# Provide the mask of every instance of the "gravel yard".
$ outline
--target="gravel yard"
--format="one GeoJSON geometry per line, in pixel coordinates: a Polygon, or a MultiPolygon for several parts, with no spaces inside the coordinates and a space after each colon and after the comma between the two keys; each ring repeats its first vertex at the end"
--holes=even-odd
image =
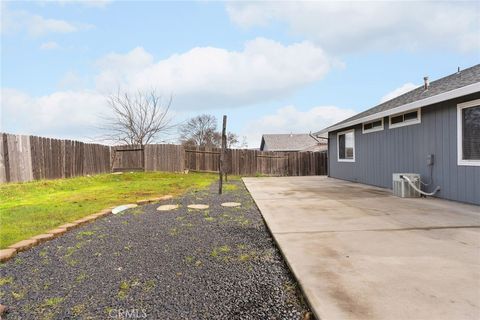
{"type": "Polygon", "coordinates": [[[179,209],[168,211],[157,211],[158,203],[135,208],[118,215],[111,215],[76,229],[56,239],[38,246],[1,265],[0,286],[0,303],[9,306],[10,310],[5,319],[117,319],[124,318],[169,319],[301,319],[308,310],[296,283],[277,249],[253,201],[240,180],[229,182],[223,195],[219,197],[215,183],[209,190],[192,191],[179,198],[166,201],[161,204],[179,204],[179,209]],[[210,208],[202,210],[186,208],[191,204],[208,204],[210,208]],[[241,207],[221,207],[222,202],[240,202],[241,207]]]}

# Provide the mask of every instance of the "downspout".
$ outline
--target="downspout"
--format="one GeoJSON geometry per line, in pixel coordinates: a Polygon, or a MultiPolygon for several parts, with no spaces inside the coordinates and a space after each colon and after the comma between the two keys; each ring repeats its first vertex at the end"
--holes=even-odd
{"type": "Polygon", "coordinates": [[[330,146],[330,140],[328,137],[328,132],[327,134],[327,138],[321,137],[315,137],[315,136],[311,134],[311,132],[310,131],[309,136],[310,136],[314,139],[319,143],[320,143],[319,139],[323,139],[327,140],[327,153],[326,151],[327,159],[327,164],[326,162],[327,170],[327,177],[330,177],[330,166],[329,162],[330,156],[329,158],[330,146]]]}
{"type": "Polygon", "coordinates": [[[312,132],[309,132],[309,136],[318,142],[321,142],[318,140],[319,139],[310,133],[312,132]]]}
{"type": "Polygon", "coordinates": [[[326,138],[327,140],[327,176],[330,177],[331,177],[330,174],[330,147],[331,143],[330,142],[329,134],[328,132],[328,137],[326,138]]]}

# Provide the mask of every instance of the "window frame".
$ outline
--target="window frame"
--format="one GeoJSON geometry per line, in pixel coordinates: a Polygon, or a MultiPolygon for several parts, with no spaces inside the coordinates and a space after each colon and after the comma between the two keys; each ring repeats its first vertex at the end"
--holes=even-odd
{"type": "Polygon", "coordinates": [[[480,99],[477,99],[457,104],[457,154],[458,166],[480,166],[480,160],[473,160],[463,159],[463,127],[462,110],[467,108],[476,107],[480,106],[480,99]]]}
{"type": "Polygon", "coordinates": [[[382,118],[366,122],[362,123],[362,134],[370,133],[379,131],[383,131],[384,129],[384,119],[382,116],[382,118]],[[381,122],[381,127],[378,128],[366,129],[363,127],[367,124],[373,123],[378,121],[380,120],[381,122]]]}
{"type": "Polygon", "coordinates": [[[340,162],[355,162],[355,129],[350,129],[348,130],[342,131],[337,133],[337,161],[340,162]],[[353,158],[351,159],[340,159],[340,153],[339,136],[343,134],[345,135],[351,132],[353,133],[353,158]]]}
{"type": "Polygon", "coordinates": [[[416,108],[418,109],[414,109],[399,113],[395,114],[389,116],[389,129],[391,129],[406,126],[413,125],[421,123],[421,108],[416,108]],[[392,117],[394,117],[407,114],[416,111],[417,113],[417,119],[415,120],[403,121],[399,123],[392,124],[392,117]]]}

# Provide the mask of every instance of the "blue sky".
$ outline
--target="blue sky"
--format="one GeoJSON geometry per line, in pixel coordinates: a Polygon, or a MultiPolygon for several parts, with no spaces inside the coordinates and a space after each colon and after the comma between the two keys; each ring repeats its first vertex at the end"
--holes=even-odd
{"type": "MultiPolygon", "coordinates": [[[[251,147],[257,147],[262,133],[301,132],[315,131],[374,105],[387,97],[393,97],[422,83],[424,74],[433,80],[478,63],[480,59],[480,4],[473,2],[252,2],[78,1],[47,1],[41,2],[2,2],[1,57],[2,115],[1,130],[7,132],[86,140],[95,137],[102,124],[99,115],[107,113],[105,97],[119,87],[128,90],[154,88],[166,96],[173,92],[174,98],[172,108],[177,122],[201,113],[229,116],[229,129],[247,138],[251,147]]],[[[173,142],[175,136],[164,137],[173,142]]]]}

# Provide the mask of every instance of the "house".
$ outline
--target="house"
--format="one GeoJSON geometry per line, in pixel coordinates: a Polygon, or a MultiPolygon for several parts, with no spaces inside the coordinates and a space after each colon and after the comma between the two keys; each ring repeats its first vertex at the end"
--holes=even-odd
{"type": "Polygon", "coordinates": [[[424,77],[424,85],[322,130],[314,134],[328,134],[328,159],[329,176],[336,178],[392,189],[392,173],[420,173],[423,191],[432,192],[438,185],[441,189],[434,195],[441,198],[476,204],[480,204],[480,64],[429,83],[428,78],[424,77]]]}
{"type": "Polygon", "coordinates": [[[291,151],[321,151],[326,150],[327,146],[326,140],[321,138],[316,137],[310,134],[263,134],[260,147],[260,151],[282,151],[286,152],[291,151]]]}

